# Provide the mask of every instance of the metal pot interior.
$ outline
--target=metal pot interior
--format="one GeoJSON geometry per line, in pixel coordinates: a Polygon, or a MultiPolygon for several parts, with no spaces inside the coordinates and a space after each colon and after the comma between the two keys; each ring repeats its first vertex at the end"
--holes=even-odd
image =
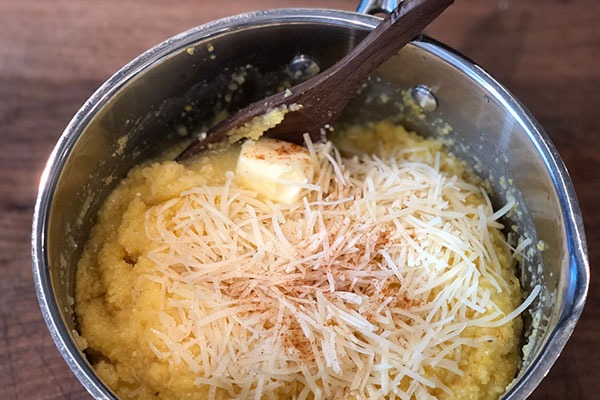
{"type": "MultiPolygon", "coordinates": [[[[374,17],[342,12],[318,10],[280,10],[230,18],[188,31],[154,48],[118,72],[93,95],[71,122],[55,149],[42,180],[34,224],[34,272],[43,313],[63,356],[87,389],[98,398],[111,398],[111,392],[98,380],[74,340],[76,325],[73,315],[74,269],[97,213],[106,196],[131,167],[189,139],[204,128],[224,109],[231,111],[278,89],[283,81],[295,82],[298,64],[289,65],[300,54],[315,62],[323,71],[359,42],[379,21],[374,17]]],[[[424,135],[441,136],[451,151],[466,160],[492,187],[496,208],[513,198],[518,202],[518,211],[504,221],[506,227],[532,243],[521,264],[521,281],[526,293],[536,284],[542,285],[542,294],[527,313],[523,368],[503,398],[524,398],[535,388],[563,347],[581,311],[587,285],[587,259],[579,211],[566,170],[545,134],[512,96],[475,65],[431,39],[422,36],[383,65],[350,106],[341,123],[393,117],[424,135]],[[430,88],[437,102],[435,110],[425,112],[399,106],[417,84],[430,88]]]]}

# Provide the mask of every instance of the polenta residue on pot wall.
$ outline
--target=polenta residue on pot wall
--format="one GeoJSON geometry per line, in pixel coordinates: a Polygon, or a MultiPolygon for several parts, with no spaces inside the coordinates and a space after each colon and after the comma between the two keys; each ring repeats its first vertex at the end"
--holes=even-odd
{"type": "Polygon", "coordinates": [[[135,167],[108,198],[79,263],[76,288],[76,314],[88,356],[99,376],[123,399],[240,398],[356,399],[376,398],[496,399],[503,393],[519,368],[522,300],[511,251],[500,231],[498,219],[512,207],[511,203],[494,213],[486,193],[465,164],[446,152],[439,141],[424,138],[386,122],[346,130],[325,143],[307,143],[306,147],[262,139],[215,150],[181,164],[165,160],[135,167]]]}

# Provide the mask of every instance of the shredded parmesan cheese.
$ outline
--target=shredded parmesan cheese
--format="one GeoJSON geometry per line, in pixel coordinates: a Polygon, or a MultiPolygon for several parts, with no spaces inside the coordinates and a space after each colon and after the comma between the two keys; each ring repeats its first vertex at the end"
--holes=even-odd
{"type": "Polygon", "coordinates": [[[299,399],[340,398],[428,398],[431,390],[451,391],[435,373],[442,370],[462,377],[459,361],[462,346],[478,347],[488,337],[468,337],[461,335],[469,328],[501,326],[522,312],[539,292],[537,287],[522,306],[506,315],[493,301],[489,291],[501,292],[511,287],[502,277],[496,239],[490,231],[502,226],[496,221],[513,208],[512,202],[496,212],[480,188],[442,171],[440,156],[420,160],[411,149],[392,148],[376,156],[366,155],[344,158],[332,143],[313,143],[305,136],[316,181],[299,183],[305,196],[291,204],[278,204],[239,184],[230,172],[222,186],[198,186],[148,210],[143,228],[155,247],[148,255],[157,272],[147,278],[159,283],[169,295],[160,316],[165,329],[154,331],[155,341],[149,345],[159,360],[167,360],[174,368],[186,364],[197,376],[194,384],[208,388],[208,397],[271,398],[285,385],[295,383],[299,399]]]}

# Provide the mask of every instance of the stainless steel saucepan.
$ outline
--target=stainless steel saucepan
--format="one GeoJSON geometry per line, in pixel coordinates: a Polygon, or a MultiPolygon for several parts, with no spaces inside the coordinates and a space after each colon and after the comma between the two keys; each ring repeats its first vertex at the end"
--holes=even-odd
{"type": "MultiPolygon", "coordinates": [[[[32,250],[35,285],[44,319],[64,359],[87,390],[97,399],[117,398],[96,375],[78,346],[73,308],[75,267],[102,202],[131,167],[195,135],[222,109],[234,110],[278,89],[284,80],[293,83],[332,65],[379,23],[380,19],[362,12],[390,11],[396,1],[363,1],[357,13],[317,9],[288,9],[252,13],[226,18],[186,31],[149,50],[120,70],[95,92],[72,119],[51,154],[41,180],[33,221],[32,250]]],[[[517,212],[504,223],[524,247],[521,278],[525,293],[538,283],[543,291],[526,313],[523,364],[514,382],[508,387],[503,399],[524,399],[534,390],[556,360],[573,330],[584,305],[589,279],[588,259],[581,214],[569,175],[554,146],[533,117],[509,92],[474,63],[435,40],[422,35],[383,65],[349,106],[345,121],[375,119],[395,115],[397,119],[423,134],[441,136],[451,151],[468,161],[491,185],[498,206],[512,199],[518,203],[517,212]],[[414,106],[406,106],[407,98],[414,106]]]]}

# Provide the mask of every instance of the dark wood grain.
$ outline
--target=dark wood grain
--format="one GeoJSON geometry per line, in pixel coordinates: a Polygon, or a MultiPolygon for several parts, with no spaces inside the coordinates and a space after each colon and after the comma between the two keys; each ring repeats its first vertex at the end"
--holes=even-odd
{"type": "MultiPolygon", "coordinates": [[[[66,1],[0,0],[0,399],[85,399],[89,397],[65,364],[50,338],[39,311],[31,277],[30,242],[31,217],[39,176],[48,155],[60,134],[78,108],[100,84],[123,65],[146,49],[176,33],[216,18],[251,10],[284,7],[322,7],[352,10],[357,0],[252,0],[240,2],[216,0],[167,2],[159,0],[66,1]]],[[[600,261],[600,39],[600,2],[595,0],[460,0],[435,22],[427,32],[477,61],[513,92],[532,112],[545,128],[565,161],[576,187],[584,217],[592,270],[600,261]]],[[[600,391],[600,282],[592,278],[587,306],[574,334],[559,360],[533,395],[533,399],[594,399],[600,391]]]]}

